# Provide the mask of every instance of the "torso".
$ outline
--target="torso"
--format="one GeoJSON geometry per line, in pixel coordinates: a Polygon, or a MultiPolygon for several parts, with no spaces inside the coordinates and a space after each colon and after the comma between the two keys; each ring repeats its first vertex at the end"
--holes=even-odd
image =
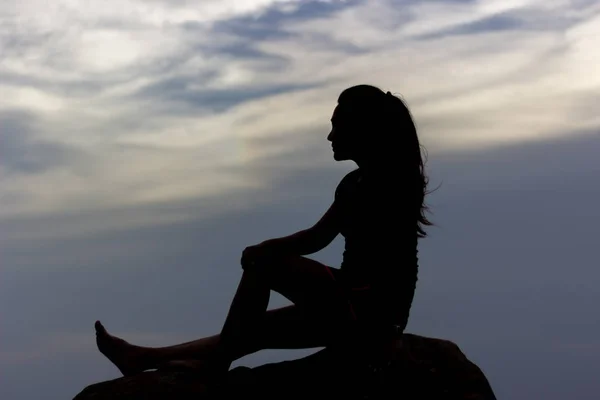
{"type": "Polygon", "coordinates": [[[402,286],[409,288],[416,283],[418,269],[416,219],[411,222],[410,211],[403,203],[399,188],[393,188],[400,183],[393,182],[394,177],[371,177],[364,174],[358,169],[347,174],[336,188],[335,200],[339,208],[339,218],[340,230],[345,239],[345,247],[341,269],[351,282],[355,284],[369,283],[375,279],[394,277],[399,290],[402,286]]]}

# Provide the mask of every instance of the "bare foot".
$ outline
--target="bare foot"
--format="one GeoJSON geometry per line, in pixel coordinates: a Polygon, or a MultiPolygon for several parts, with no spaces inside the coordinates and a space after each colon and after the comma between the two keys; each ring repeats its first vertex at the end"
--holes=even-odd
{"type": "Polygon", "coordinates": [[[100,352],[108,358],[120,371],[125,376],[130,376],[142,372],[148,368],[144,368],[141,361],[142,349],[129,343],[124,340],[111,335],[108,333],[100,321],[96,321],[95,325],[97,346],[100,352]]]}

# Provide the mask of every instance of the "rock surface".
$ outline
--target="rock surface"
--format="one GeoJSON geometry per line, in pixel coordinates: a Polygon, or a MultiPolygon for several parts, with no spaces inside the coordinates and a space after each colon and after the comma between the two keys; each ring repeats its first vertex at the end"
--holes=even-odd
{"type": "Polygon", "coordinates": [[[480,368],[470,361],[453,342],[404,333],[394,344],[394,348],[390,351],[391,363],[380,370],[375,370],[361,363],[354,362],[349,351],[342,352],[327,348],[302,359],[269,364],[253,368],[238,367],[231,370],[222,384],[212,385],[203,382],[202,377],[189,371],[152,371],[90,385],[77,395],[73,400],[142,400],[169,400],[242,398],[257,397],[263,399],[304,399],[314,397],[322,398],[369,399],[399,398],[404,399],[450,399],[495,400],[495,396],[488,381],[480,368]]]}

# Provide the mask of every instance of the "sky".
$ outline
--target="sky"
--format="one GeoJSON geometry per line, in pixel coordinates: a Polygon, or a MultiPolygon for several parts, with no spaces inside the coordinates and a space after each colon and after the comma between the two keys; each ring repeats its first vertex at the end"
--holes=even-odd
{"type": "MultiPolygon", "coordinates": [[[[419,280],[407,332],[454,341],[485,373],[499,399],[596,399],[600,384],[595,373],[600,356],[599,274],[596,247],[600,221],[600,158],[600,78],[599,61],[600,3],[590,0],[303,1],[285,0],[107,0],[102,2],[11,0],[0,2],[0,398],[15,400],[72,398],[87,385],[120,375],[95,349],[93,323],[100,318],[111,332],[139,345],[162,346],[219,332],[241,273],[239,260],[243,247],[312,226],[331,203],[336,184],[355,164],[334,161],[326,138],[338,94],[349,86],[366,82],[401,96],[410,105],[426,152],[432,192],[428,199],[435,225],[421,243],[419,280]]],[[[255,365],[300,357],[315,350],[264,351],[238,361],[236,365],[255,365]]],[[[311,257],[330,265],[340,265],[343,242],[340,236],[329,247],[311,257]]],[[[275,294],[270,307],[285,305],[288,301],[275,294]]]]}

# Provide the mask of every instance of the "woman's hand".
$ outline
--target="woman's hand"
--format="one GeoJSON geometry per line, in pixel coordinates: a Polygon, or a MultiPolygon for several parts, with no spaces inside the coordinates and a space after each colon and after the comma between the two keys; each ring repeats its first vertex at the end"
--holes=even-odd
{"type": "Polygon", "coordinates": [[[258,259],[275,254],[275,247],[273,241],[268,240],[263,242],[256,245],[246,247],[242,253],[241,264],[243,269],[254,264],[258,259]]]}

